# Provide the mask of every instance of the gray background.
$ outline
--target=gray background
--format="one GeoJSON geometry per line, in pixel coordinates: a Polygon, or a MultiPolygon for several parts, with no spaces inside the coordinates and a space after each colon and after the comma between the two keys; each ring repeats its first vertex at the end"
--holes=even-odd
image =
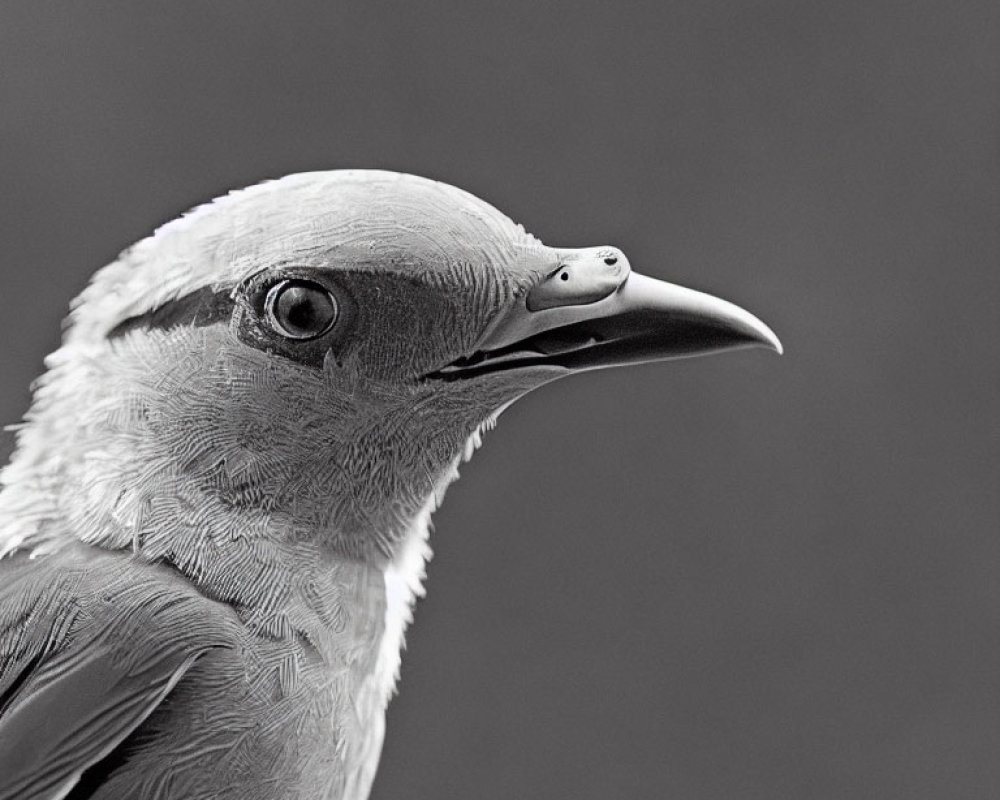
{"type": "Polygon", "coordinates": [[[5,0],[0,5],[0,235],[3,284],[0,421],[17,421],[66,307],[91,272],[160,222],[230,187],[302,169],[368,165],[410,171],[461,185],[497,205],[551,245],[621,245],[637,269],[734,299],[769,321],[787,345],[784,359],[759,351],[576,377],[537,392],[508,411],[437,514],[428,599],[419,605],[374,798],[983,798],[1000,796],[1000,501],[997,493],[1000,306],[1000,5],[983,2],[680,2],[576,3],[60,2],[5,0]]]}

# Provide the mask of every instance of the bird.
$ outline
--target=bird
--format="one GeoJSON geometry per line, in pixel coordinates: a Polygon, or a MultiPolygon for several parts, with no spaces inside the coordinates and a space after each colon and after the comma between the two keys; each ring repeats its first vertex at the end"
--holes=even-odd
{"type": "Polygon", "coordinates": [[[385,735],[385,712],[398,680],[403,637],[423,588],[431,513],[498,415],[519,397],[558,378],[585,371],[756,346],[781,352],[781,342],[759,318],[727,301],[635,272],[618,247],[551,248],[472,193],[427,178],[379,170],[329,170],[293,174],[228,193],[162,226],[100,270],[73,303],[60,347],[47,358],[0,484],[0,800],[280,800],[362,800],[369,795],[385,735]]]}

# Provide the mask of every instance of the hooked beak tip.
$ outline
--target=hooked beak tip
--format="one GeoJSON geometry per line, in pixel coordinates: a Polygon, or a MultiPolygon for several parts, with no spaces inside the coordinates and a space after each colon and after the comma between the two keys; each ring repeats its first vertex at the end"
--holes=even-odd
{"type": "Polygon", "coordinates": [[[770,327],[754,316],[748,315],[752,317],[753,323],[751,328],[753,337],[759,346],[773,351],[778,355],[783,355],[784,351],[783,345],[777,336],[770,327]]]}

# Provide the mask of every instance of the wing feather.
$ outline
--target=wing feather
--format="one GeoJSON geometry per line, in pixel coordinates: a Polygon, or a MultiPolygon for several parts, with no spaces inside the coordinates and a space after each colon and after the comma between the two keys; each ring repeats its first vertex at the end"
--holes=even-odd
{"type": "Polygon", "coordinates": [[[54,559],[0,561],[0,800],[60,800],[68,796],[87,771],[109,757],[162,703],[200,657],[220,644],[210,626],[199,625],[192,613],[204,601],[189,590],[156,579],[156,573],[124,569],[122,560],[88,556],[85,569],[61,565],[54,559]]]}
{"type": "Polygon", "coordinates": [[[129,675],[109,652],[83,656],[73,654],[74,665],[44,666],[24,683],[0,718],[0,765],[4,765],[0,787],[0,800],[57,800],[69,792],[86,769],[105,758],[135,730],[164,699],[202,653],[183,655],[173,654],[143,673],[129,675]]]}

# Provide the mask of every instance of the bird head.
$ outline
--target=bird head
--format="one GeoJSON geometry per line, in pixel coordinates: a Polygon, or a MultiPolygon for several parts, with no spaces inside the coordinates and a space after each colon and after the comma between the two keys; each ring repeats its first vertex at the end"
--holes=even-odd
{"type": "Polygon", "coordinates": [[[169,223],[99,272],[75,304],[63,345],[48,361],[11,465],[3,472],[0,512],[11,518],[6,549],[27,542],[44,549],[68,534],[106,547],[135,549],[197,568],[203,553],[226,542],[249,542],[247,559],[301,544],[367,561],[390,558],[413,517],[439,496],[481,428],[513,400],[547,382],[578,371],[755,346],[781,351],[775,335],[757,318],[729,302],[634,273],[624,254],[613,246],[572,249],[545,246],[494,208],[462,190],[422,178],[379,171],[331,171],[295,175],[230,194],[169,223]]]}

